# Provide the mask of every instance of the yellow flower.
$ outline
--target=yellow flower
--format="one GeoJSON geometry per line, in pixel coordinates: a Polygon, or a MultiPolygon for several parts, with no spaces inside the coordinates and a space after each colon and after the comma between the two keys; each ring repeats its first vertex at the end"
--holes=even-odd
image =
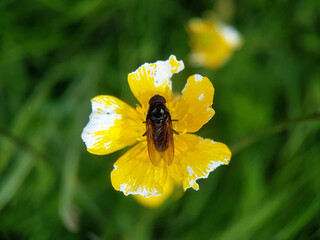
{"type": "Polygon", "coordinates": [[[231,157],[231,153],[226,145],[190,134],[197,131],[213,117],[214,111],[211,107],[213,99],[214,89],[209,79],[196,74],[189,78],[180,98],[173,100],[171,76],[184,68],[183,62],[178,60],[172,54],[167,61],[158,61],[151,64],[147,63],[128,75],[128,80],[131,90],[140,103],[135,109],[113,96],[101,95],[92,99],[92,111],[89,122],[83,130],[82,137],[90,153],[101,155],[111,153],[130,145],[136,144],[115,162],[113,171],[111,173],[111,181],[115,190],[122,191],[125,195],[138,194],[147,198],[161,195],[169,177],[177,182],[182,183],[184,191],[189,188],[199,189],[196,179],[207,178],[210,172],[220,165],[228,164],[231,157]],[[179,121],[172,121],[173,129],[180,134],[174,134],[174,158],[172,164],[162,161],[156,167],[149,158],[146,137],[142,135],[146,132],[146,119],[150,98],[157,94],[163,96],[166,100],[166,105],[172,118],[179,121]]]}
{"type": "Polygon", "coordinates": [[[240,47],[242,43],[241,37],[236,30],[232,27],[224,24],[220,22],[209,19],[207,20],[203,20],[198,18],[194,18],[189,21],[187,25],[187,32],[189,33],[190,41],[189,41],[192,52],[190,56],[190,62],[195,66],[202,66],[215,69],[220,67],[225,64],[232,54],[234,50],[240,47]]]}

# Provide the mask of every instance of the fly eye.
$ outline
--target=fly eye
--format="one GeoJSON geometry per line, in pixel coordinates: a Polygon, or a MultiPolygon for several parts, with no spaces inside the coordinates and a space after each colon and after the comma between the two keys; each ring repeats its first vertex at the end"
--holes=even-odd
{"type": "Polygon", "coordinates": [[[164,114],[164,109],[161,109],[160,112],[162,114],[164,114]]]}

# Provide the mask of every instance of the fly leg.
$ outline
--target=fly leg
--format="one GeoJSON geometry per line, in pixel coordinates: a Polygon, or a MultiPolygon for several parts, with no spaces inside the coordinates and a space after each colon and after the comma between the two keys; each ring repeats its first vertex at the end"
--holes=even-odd
{"type": "MultiPolygon", "coordinates": [[[[174,134],[179,135],[179,133],[173,129],[172,129],[174,134]]],[[[170,120],[173,121],[177,122],[179,120],[175,119],[170,120]]]]}

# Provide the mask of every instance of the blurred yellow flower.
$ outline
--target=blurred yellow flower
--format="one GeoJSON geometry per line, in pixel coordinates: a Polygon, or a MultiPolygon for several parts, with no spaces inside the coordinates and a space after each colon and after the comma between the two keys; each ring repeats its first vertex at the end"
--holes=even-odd
{"type": "Polygon", "coordinates": [[[187,31],[190,37],[189,44],[192,51],[190,57],[190,63],[195,66],[202,66],[215,69],[220,67],[224,65],[231,56],[234,50],[240,47],[242,43],[242,40],[238,32],[232,27],[211,19],[205,19],[195,18],[190,20],[187,24],[187,31]]]}
{"type": "Polygon", "coordinates": [[[156,205],[155,201],[162,203],[163,199],[170,194],[175,185],[171,180],[183,185],[184,190],[191,188],[198,190],[197,179],[208,177],[209,173],[222,164],[228,164],[231,157],[231,152],[225,144],[202,138],[190,133],[196,132],[213,117],[215,111],[211,108],[214,92],[214,88],[208,78],[197,75],[190,76],[179,100],[173,98],[171,76],[184,68],[183,62],[178,60],[172,54],[167,61],[158,61],[151,64],[147,63],[128,75],[128,80],[131,90],[140,103],[135,109],[113,96],[101,95],[92,99],[92,111],[89,122],[83,130],[82,137],[90,153],[101,155],[111,153],[130,145],[137,144],[129,150],[115,162],[111,177],[113,187],[118,191],[122,191],[125,195],[138,194],[146,198],[164,195],[162,199],[149,201],[149,205],[156,205]],[[162,159],[157,166],[149,159],[147,141],[144,135],[146,131],[146,119],[150,98],[157,94],[163,96],[172,119],[178,121],[172,121],[173,129],[180,134],[174,134],[174,157],[171,164],[162,159]]]}

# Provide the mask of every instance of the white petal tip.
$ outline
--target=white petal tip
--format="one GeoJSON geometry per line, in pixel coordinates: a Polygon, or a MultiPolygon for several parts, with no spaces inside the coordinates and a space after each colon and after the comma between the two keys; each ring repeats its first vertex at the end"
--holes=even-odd
{"type": "Polygon", "coordinates": [[[228,25],[224,25],[224,23],[221,27],[221,33],[229,45],[235,48],[239,47],[242,43],[242,39],[240,35],[236,29],[228,25]]]}
{"type": "Polygon", "coordinates": [[[146,186],[142,186],[141,188],[141,184],[135,191],[131,190],[130,191],[130,186],[128,186],[128,185],[124,183],[120,185],[120,191],[124,193],[125,196],[131,195],[135,195],[137,194],[142,196],[146,198],[149,198],[153,196],[161,196],[161,192],[160,194],[156,189],[152,189],[151,191],[146,188],[146,186]]]}
{"type": "Polygon", "coordinates": [[[175,55],[170,55],[168,62],[169,60],[169,64],[173,59],[173,61],[178,63],[178,67],[174,68],[176,67],[172,66],[172,72],[173,70],[176,74],[177,73],[183,70],[184,68],[184,64],[182,60],[179,61],[179,59],[178,61],[175,55]]]}
{"type": "Polygon", "coordinates": [[[203,76],[199,75],[200,74],[195,74],[194,77],[194,79],[196,82],[201,81],[203,80],[203,76]]]}

